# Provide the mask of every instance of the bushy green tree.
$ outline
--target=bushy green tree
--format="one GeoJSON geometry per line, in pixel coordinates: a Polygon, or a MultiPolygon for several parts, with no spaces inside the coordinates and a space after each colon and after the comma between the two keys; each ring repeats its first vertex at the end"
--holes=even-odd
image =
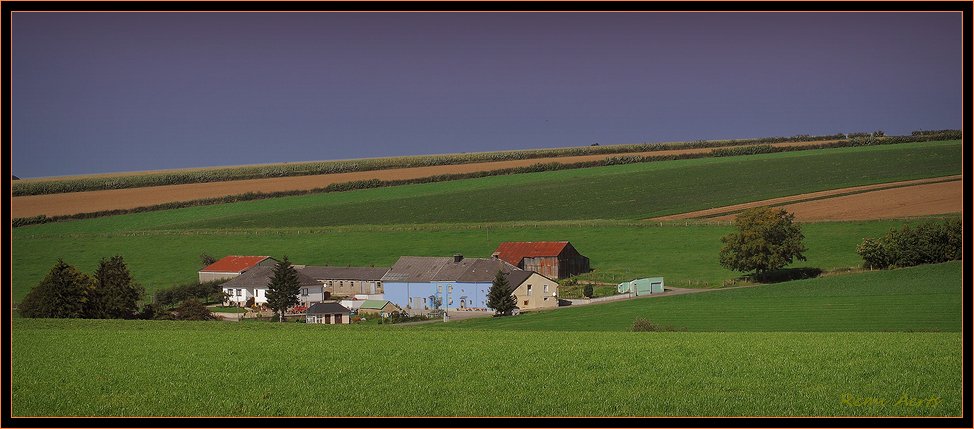
{"type": "Polygon", "coordinates": [[[867,238],[857,246],[857,252],[864,259],[864,268],[889,268],[904,267],[962,259],[963,242],[962,231],[962,222],[958,217],[942,221],[932,221],[913,226],[906,225],[899,229],[892,229],[879,239],[867,238]]]}
{"type": "Polygon", "coordinates": [[[144,293],[144,289],[134,281],[126,265],[122,256],[117,255],[107,259],[102,259],[94,274],[95,285],[89,300],[87,308],[88,317],[95,318],[122,318],[126,319],[133,318],[138,314],[139,309],[138,304],[144,293]]]}
{"type": "Polygon", "coordinates": [[[282,260],[276,264],[273,270],[273,275],[268,284],[267,297],[267,305],[273,310],[280,315],[279,320],[283,323],[285,311],[299,302],[298,295],[300,291],[300,284],[296,270],[289,261],[286,255],[282,260]]]}
{"type": "Polygon", "coordinates": [[[88,300],[94,286],[91,277],[67,264],[62,259],[58,259],[56,263],[42,281],[26,295],[18,307],[22,316],[30,318],[80,318],[85,317],[88,300]]]}
{"type": "Polygon", "coordinates": [[[206,308],[197,298],[191,298],[184,301],[172,311],[172,318],[175,320],[182,320],[197,321],[214,320],[215,318],[208,308],[206,308]]]}
{"type": "Polygon", "coordinates": [[[583,295],[587,298],[592,298],[594,295],[594,285],[591,283],[587,283],[583,289],[583,295]]]}
{"type": "Polygon", "coordinates": [[[516,305],[515,299],[512,295],[506,277],[502,271],[498,271],[487,294],[487,306],[495,311],[495,314],[504,315],[513,309],[516,305]]]}
{"type": "Polygon", "coordinates": [[[722,237],[723,246],[720,251],[719,260],[722,266],[731,270],[742,272],[755,272],[759,274],[779,269],[797,260],[806,261],[803,253],[807,250],[802,241],[804,237],[798,224],[794,223],[794,214],[779,208],[760,207],[746,210],[738,215],[735,220],[737,231],[722,237]]]}

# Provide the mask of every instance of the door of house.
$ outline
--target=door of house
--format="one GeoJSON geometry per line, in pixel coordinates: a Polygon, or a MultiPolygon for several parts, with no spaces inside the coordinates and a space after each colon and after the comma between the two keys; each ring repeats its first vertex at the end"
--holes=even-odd
{"type": "Polygon", "coordinates": [[[324,323],[327,324],[331,324],[331,316],[330,314],[326,314],[325,316],[324,314],[324,323]]]}
{"type": "Polygon", "coordinates": [[[342,324],[343,322],[343,315],[341,314],[336,314],[335,317],[335,324],[342,324]]]}
{"type": "Polygon", "coordinates": [[[374,294],[373,295],[377,293],[376,288],[376,283],[374,282],[370,282],[370,294],[374,294]]]}

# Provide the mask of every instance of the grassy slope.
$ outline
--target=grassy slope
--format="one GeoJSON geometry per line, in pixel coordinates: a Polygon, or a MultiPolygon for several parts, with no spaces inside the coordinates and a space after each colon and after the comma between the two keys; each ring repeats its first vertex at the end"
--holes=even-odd
{"type": "MultiPolygon", "coordinates": [[[[93,272],[100,258],[118,254],[124,256],[135,278],[150,291],[179,283],[195,281],[201,252],[216,256],[232,254],[286,255],[295,263],[310,264],[391,266],[400,255],[437,256],[459,252],[471,257],[488,257],[501,241],[569,240],[590,259],[596,271],[583,277],[615,282],[638,277],[661,275],[673,286],[714,286],[737,275],[717,265],[721,236],[733,230],[731,226],[691,225],[667,225],[660,227],[650,223],[602,222],[555,223],[493,225],[487,230],[478,226],[432,225],[423,226],[334,228],[313,231],[289,229],[221,233],[214,231],[174,234],[159,232],[104,234],[19,236],[13,240],[12,265],[18,268],[12,272],[13,298],[18,301],[39,282],[59,257],[87,272],[93,272]]],[[[904,221],[883,221],[815,223],[803,225],[809,260],[795,265],[827,269],[854,266],[862,263],[854,248],[864,237],[881,235],[904,221]]]]}
{"type": "Polygon", "coordinates": [[[12,415],[199,415],[203,416],[398,415],[466,416],[583,415],[628,416],[705,415],[959,415],[961,354],[935,351],[959,350],[962,339],[960,333],[606,333],[486,331],[424,331],[395,328],[195,322],[39,320],[19,319],[13,332],[12,415]],[[915,397],[940,396],[939,406],[914,408],[892,405],[902,393],[915,397]],[[885,406],[853,407],[841,403],[844,394],[885,398],[885,406]],[[61,356],[70,349],[71,358],[41,359],[37,356],[61,356]],[[151,360],[151,365],[130,365],[151,360]]]}
{"type": "Polygon", "coordinates": [[[476,319],[446,324],[420,325],[422,329],[477,329],[568,331],[627,331],[637,317],[692,331],[899,331],[961,331],[961,261],[947,263],[894,270],[834,276],[776,284],[668,297],[648,298],[526,314],[517,317],[476,319]]]}
{"type": "MultiPolygon", "coordinates": [[[[872,147],[832,149],[751,156],[674,161],[509,176],[267,200],[128,215],[17,228],[13,231],[14,301],[20,300],[60,256],[85,271],[93,270],[99,258],[117,254],[125,255],[136,277],[151,290],[194,280],[200,253],[285,255],[306,264],[364,265],[389,266],[399,255],[438,255],[459,252],[473,256],[488,256],[498,242],[508,240],[570,240],[591,259],[597,271],[587,277],[611,282],[643,275],[665,275],[672,284],[713,285],[734,275],[713,263],[724,227],[697,227],[689,229],[626,227],[614,222],[542,223],[537,226],[492,226],[490,235],[478,225],[454,226],[443,222],[516,219],[635,218],[838,187],[959,173],[959,142],[934,142],[872,147]],[[410,223],[425,221],[441,223],[418,232],[408,225],[379,228],[281,228],[288,225],[320,225],[378,223],[410,223]],[[234,234],[219,232],[226,227],[246,231],[234,234]],[[561,198],[536,198],[535,195],[565,195],[561,198]]],[[[826,268],[851,266],[859,262],[852,249],[862,237],[880,234],[896,223],[864,223],[809,226],[809,262],[804,265],[826,268]]]]}
{"type": "MultiPolygon", "coordinates": [[[[14,320],[12,344],[13,415],[955,415],[960,413],[961,334],[957,333],[856,333],[724,332],[657,333],[529,331],[556,327],[544,318],[568,314],[557,326],[590,331],[592,324],[623,331],[637,314],[698,330],[818,330],[957,329],[957,263],[907,270],[852,276],[573,309],[490,322],[527,324],[507,327],[458,324],[444,332],[435,327],[343,326],[121,321],[14,320]],[[943,398],[938,407],[913,408],[891,405],[902,395],[943,398]],[[848,407],[841,400],[843,394],[887,399],[886,406],[848,407]],[[398,389],[351,388],[336,396],[332,387],[354,379],[357,386],[403,386],[398,389]],[[585,314],[612,306],[624,309],[616,317],[585,314]],[[224,371],[232,362],[241,373],[224,371]]],[[[198,253],[287,255],[303,263],[388,265],[400,254],[441,255],[456,251],[484,257],[502,240],[568,239],[592,259],[599,275],[621,277],[663,274],[671,286],[685,280],[717,281],[734,275],[715,266],[716,252],[727,226],[658,227],[617,222],[592,221],[494,225],[487,241],[486,230],[462,225],[370,227],[249,229],[236,233],[163,231],[191,224],[216,228],[249,226],[265,222],[300,225],[372,223],[379,208],[420,208],[434,214],[385,211],[393,222],[451,222],[453,214],[423,204],[498,200],[520,202],[510,191],[527,187],[571,195],[571,201],[541,200],[533,210],[553,218],[633,218],[837,187],[959,173],[959,144],[927,142],[902,153],[885,147],[829,152],[840,155],[815,159],[797,153],[631,165],[271,200],[158,212],[15,229],[12,254],[15,301],[37,282],[59,255],[89,272],[101,256],[125,254],[136,277],[151,289],[194,279],[198,253]],[[466,191],[488,200],[456,199],[466,191]],[[741,187],[741,183],[770,180],[760,187],[741,187]],[[585,188],[594,181],[614,189],[585,188]]],[[[901,221],[806,224],[809,262],[800,265],[827,268],[858,264],[853,247],[865,236],[878,235],[901,221]]],[[[536,212],[491,203],[457,219],[532,219],[536,212]]]]}

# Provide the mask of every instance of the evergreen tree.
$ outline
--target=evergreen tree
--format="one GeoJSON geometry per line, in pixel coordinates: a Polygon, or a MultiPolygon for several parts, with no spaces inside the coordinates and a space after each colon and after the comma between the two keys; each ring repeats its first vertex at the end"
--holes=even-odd
{"type": "Polygon", "coordinates": [[[89,295],[93,287],[93,280],[86,274],[65,263],[61,258],[58,261],[43,280],[36,287],[32,289],[18,306],[21,315],[30,318],[80,318],[85,316],[89,295]]]}
{"type": "Polygon", "coordinates": [[[495,314],[505,315],[516,306],[515,298],[512,296],[506,277],[502,271],[498,271],[487,294],[487,306],[495,311],[495,314]]]}
{"type": "Polygon", "coordinates": [[[117,255],[107,259],[102,259],[94,274],[95,286],[87,310],[88,317],[95,318],[122,318],[127,319],[135,317],[139,311],[138,304],[144,293],[144,289],[134,281],[122,257],[117,255]]]}
{"type": "Polygon", "coordinates": [[[298,296],[300,289],[300,285],[296,269],[291,264],[286,255],[282,260],[275,265],[272,277],[268,284],[267,297],[267,306],[279,314],[279,320],[283,323],[286,309],[299,303],[298,296]]]}

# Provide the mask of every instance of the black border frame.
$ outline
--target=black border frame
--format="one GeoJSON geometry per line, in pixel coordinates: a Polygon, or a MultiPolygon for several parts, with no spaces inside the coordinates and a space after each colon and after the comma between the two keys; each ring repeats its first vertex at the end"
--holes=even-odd
{"type": "MultiPolygon", "coordinates": [[[[831,426],[860,427],[972,427],[971,409],[972,399],[967,388],[971,381],[971,290],[965,287],[963,319],[963,417],[902,418],[892,417],[793,417],[741,418],[733,417],[589,418],[535,417],[447,418],[431,417],[365,418],[338,417],[332,418],[261,417],[247,418],[169,417],[141,419],[124,417],[61,418],[11,417],[11,369],[9,363],[11,323],[9,301],[3,308],[5,314],[2,318],[4,359],[2,396],[4,404],[0,426],[32,428],[53,427],[368,427],[618,427],[818,427],[831,426]]],[[[12,15],[16,11],[63,11],[67,12],[148,11],[158,12],[179,11],[468,11],[492,12],[513,11],[710,11],[714,12],[783,11],[811,12],[894,11],[954,11],[963,13],[963,37],[965,61],[963,99],[964,129],[969,131],[971,116],[971,78],[970,53],[972,45],[972,3],[968,1],[843,2],[839,1],[747,2],[695,1],[691,2],[593,1],[554,2],[550,1],[346,1],[328,2],[306,1],[146,1],[15,1],[2,1],[4,39],[10,36],[12,15]]],[[[3,76],[4,88],[3,143],[5,157],[3,179],[8,191],[11,185],[10,132],[10,40],[3,44],[3,76]]],[[[9,228],[5,233],[2,297],[10,297],[10,268],[11,237],[9,228]]],[[[971,139],[964,133],[964,190],[972,189],[967,170],[970,158],[971,139]]],[[[967,260],[963,261],[964,285],[971,285],[971,263],[967,260]]],[[[4,222],[10,226],[9,192],[2,209],[4,222]]],[[[965,253],[969,249],[970,229],[965,232],[965,253]]],[[[969,225],[970,209],[965,203],[964,221],[969,225]]]]}

